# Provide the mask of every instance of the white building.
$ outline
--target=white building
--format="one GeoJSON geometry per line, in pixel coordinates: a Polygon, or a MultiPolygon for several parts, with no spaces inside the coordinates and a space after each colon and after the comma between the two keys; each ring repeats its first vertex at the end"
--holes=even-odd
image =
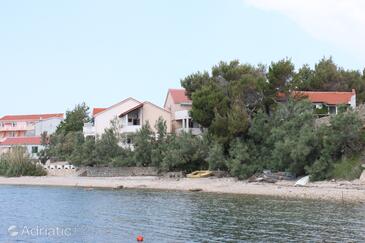
{"type": "Polygon", "coordinates": [[[85,136],[100,136],[104,133],[105,129],[110,128],[113,120],[117,121],[120,126],[120,133],[133,133],[139,130],[142,126],[148,122],[153,130],[155,130],[154,126],[160,117],[166,121],[167,128],[167,132],[171,132],[171,116],[170,112],[150,102],[141,102],[133,98],[128,98],[114,105],[107,108],[94,108],[93,113],[93,123],[88,123],[84,124],[83,132],[85,136]]]}

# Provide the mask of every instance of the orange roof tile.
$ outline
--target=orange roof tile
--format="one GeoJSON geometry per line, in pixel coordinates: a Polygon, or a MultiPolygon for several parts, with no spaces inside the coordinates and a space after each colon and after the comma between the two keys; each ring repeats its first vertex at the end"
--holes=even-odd
{"type": "Polygon", "coordinates": [[[295,91],[291,94],[296,97],[300,97],[301,96],[306,97],[313,103],[323,103],[331,105],[348,104],[350,103],[351,99],[352,96],[356,94],[354,89],[352,92],[333,92],[313,91],[295,91]]]}
{"type": "Polygon", "coordinates": [[[102,112],[108,108],[93,108],[92,116],[94,116],[99,113],[102,112]]]}
{"type": "Polygon", "coordinates": [[[191,100],[187,97],[185,89],[169,89],[168,92],[170,93],[173,100],[175,104],[186,103],[191,103],[191,100]]]}
{"type": "Polygon", "coordinates": [[[52,118],[63,118],[64,114],[60,113],[56,114],[42,114],[24,115],[7,115],[0,118],[0,121],[35,121],[52,118]]]}
{"type": "Polygon", "coordinates": [[[41,143],[41,137],[9,137],[0,142],[0,145],[40,145],[41,143]]]}

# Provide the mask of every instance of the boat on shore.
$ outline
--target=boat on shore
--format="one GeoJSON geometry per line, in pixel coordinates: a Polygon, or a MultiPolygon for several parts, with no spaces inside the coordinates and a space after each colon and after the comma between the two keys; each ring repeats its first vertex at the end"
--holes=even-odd
{"type": "Polygon", "coordinates": [[[213,172],[208,170],[202,170],[200,171],[195,171],[191,173],[186,175],[188,179],[189,178],[203,178],[208,177],[213,175],[213,172]]]}

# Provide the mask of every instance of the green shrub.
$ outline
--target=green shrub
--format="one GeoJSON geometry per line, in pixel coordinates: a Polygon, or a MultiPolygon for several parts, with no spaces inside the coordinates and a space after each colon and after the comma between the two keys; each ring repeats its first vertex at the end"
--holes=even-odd
{"type": "Polygon", "coordinates": [[[190,172],[195,170],[208,169],[208,164],[206,160],[208,152],[208,147],[205,140],[199,137],[194,136],[190,133],[181,133],[179,136],[171,135],[166,143],[168,143],[167,150],[165,151],[161,165],[161,169],[167,171],[177,171],[182,170],[188,172],[190,172]]]}
{"type": "Polygon", "coordinates": [[[123,149],[120,155],[112,159],[112,161],[111,165],[115,167],[133,166],[136,166],[136,164],[133,157],[133,152],[129,149],[123,149]]]}
{"type": "Polygon", "coordinates": [[[218,143],[214,143],[210,146],[208,154],[207,161],[209,165],[209,169],[212,170],[223,170],[227,169],[226,164],[226,159],[224,153],[223,146],[218,143]]]}
{"type": "Polygon", "coordinates": [[[229,173],[233,176],[235,176],[241,179],[245,179],[249,177],[262,169],[262,165],[258,163],[256,163],[250,158],[249,149],[247,145],[243,141],[237,140],[232,143],[231,148],[229,152],[229,157],[226,161],[229,173]]]}
{"type": "Polygon", "coordinates": [[[344,158],[338,162],[334,163],[333,167],[330,171],[329,174],[329,178],[339,179],[350,180],[358,179],[360,176],[362,172],[361,162],[359,158],[358,157],[355,157],[351,158],[344,158]]]}
{"type": "Polygon", "coordinates": [[[317,160],[311,165],[307,165],[305,168],[306,171],[310,176],[311,181],[314,181],[323,180],[327,178],[328,178],[328,171],[331,165],[330,159],[329,158],[321,157],[321,158],[317,160]]]}

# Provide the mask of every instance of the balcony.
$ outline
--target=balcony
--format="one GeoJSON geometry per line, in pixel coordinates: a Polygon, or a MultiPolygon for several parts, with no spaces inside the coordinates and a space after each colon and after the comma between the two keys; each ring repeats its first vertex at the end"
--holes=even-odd
{"type": "Polygon", "coordinates": [[[188,119],[190,118],[189,111],[187,110],[182,110],[180,111],[176,111],[175,114],[175,120],[179,120],[188,119]]]}
{"type": "Polygon", "coordinates": [[[0,126],[0,131],[28,131],[36,129],[34,125],[18,125],[14,126],[10,125],[3,125],[5,126],[0,126]]]}
{"type": "Polygon", "coordinates": [[[192,133],[192,135],[200,135],[202,132],[200,128],[178,128],[177,130],[176,128],[176,133],[179,134],[183,132],[190,133],[192,133]]]}
{"type": "Polygon", "coordinates": [[[141,130],[141,125],[123,125],[120,130],[121,133],[134,133],[138,131],[140,128],[141,130]]]}
{"type": "Polygon", "coordinates": [[[92,123],[85,123],[83,129],[83,133],[85,137],[92,136],[96,136],[96,130],[92,123]]]}

